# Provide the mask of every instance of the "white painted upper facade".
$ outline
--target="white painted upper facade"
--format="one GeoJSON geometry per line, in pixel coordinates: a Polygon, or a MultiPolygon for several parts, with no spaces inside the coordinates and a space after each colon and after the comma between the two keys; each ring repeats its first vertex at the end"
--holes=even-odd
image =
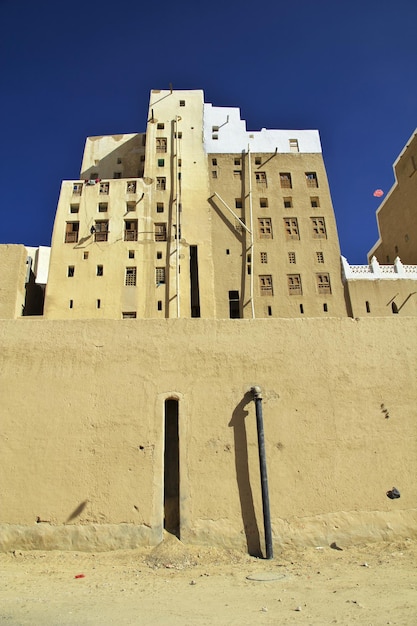
{"type": "Polygon", "coordinates": [[[306,153],[322,153],[321,144],[318,130],[279,130],[263,128],[259,131],[246,131],[246,122],[240,118],[240,109],[235,107],[215,107],[211,104],[204,103],[204,148],[206,153],[240,153],[249,149],[251,152],[266,153],[291,153],[295,152],[306,153]]]}

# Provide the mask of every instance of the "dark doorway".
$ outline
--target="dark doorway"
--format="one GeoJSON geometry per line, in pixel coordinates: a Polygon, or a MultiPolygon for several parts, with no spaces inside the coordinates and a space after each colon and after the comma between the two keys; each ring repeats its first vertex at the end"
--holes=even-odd
{"type": "Polygon", "coordinates": [[[229,291],[229,317],[232,319],[240,318],[241,317],[240,310],[240,306],[239,291],[229,291]]]}
{"type": "Polygon", "coordinates": [[[180,538],[180,533],[179,489],[179,442],[178,419],[178,401],[174,399],[167,399],[165,402],[165,430],[164,463],[164,529],[180,538]]]}

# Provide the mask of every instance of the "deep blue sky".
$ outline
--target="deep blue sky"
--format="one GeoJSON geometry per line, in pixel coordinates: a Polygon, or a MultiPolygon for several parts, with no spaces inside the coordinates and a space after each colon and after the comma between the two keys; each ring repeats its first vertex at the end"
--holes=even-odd
{"type": "Polygon", "coordinates": [[[314,0],[273,0],[173,1],[103,0],[94,4],[77,0],[0,0],[0,113],[2,148],[0,173],[1,193],[0,243],[23,243],[27,245],[49,245],[61,179],[78,178],[85,138],[90,135],[144,132],[149,92],[153,88],[204,89],[206,101],[218,106],[239,106],[249,131],[265,128],[317,128],[320,132],[343,253],[351,263],[366,263],[366,254],[377,238],[375,211],[380,201],[371,195],[377,187],[387,192],[393,183],[392,164],[417,125],[417,2],[413,0],[314,0]]]}

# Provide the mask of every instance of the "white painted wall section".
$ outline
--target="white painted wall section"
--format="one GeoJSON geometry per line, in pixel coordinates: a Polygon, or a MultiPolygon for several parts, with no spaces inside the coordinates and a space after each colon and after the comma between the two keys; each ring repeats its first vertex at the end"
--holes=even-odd
{"type": "Polygon", "coordinates": [[[290,149],[290,139],[297,140],[300,153],[322,153],[319,134],[318,130],[271,130],[263,128],[259,131],[246,131],[246,121],[240,118],[240,108],[228,107],[215,107],[209,103],[204,103],[204,148],[206,153],[239,153],[247,150],[249,146],[251,152],[268,153],[273,153],[277,150],[281,153],[289,153],[295,151],[290,149]]]}

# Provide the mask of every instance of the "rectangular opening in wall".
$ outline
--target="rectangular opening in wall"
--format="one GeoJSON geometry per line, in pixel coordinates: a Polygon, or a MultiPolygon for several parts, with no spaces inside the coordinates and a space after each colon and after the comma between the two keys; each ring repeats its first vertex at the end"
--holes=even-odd
{"type": "Polygon", "coordinates": [[[79,227],[79,222],[67,222],[66,224],[65,239],[65,243],[77,243],[78,241],[79,227]]]}
{"type": "Polygon", "coordinates": [[[297,139],[289,139],[289,142],[290,152],[299,152],[299,148],[298,141],[297,139]]]}
{"type": "Polygon", "coordinates": [[[312,232],[314,238],[327,238],[326,228],[325,221],[324,217],[319,217],[315,218],[311,218],[312,232]]]}
{"type": "Polygon", "coordinates": [[[307,187],[312,188],[318,188],[318,181],[316,172],[306,172],[305,175],[306,177],[307,187]]]}
{"type": "Polygon", "coordinates": [[[167,239],[167,227],[166,223],[155,223],[155,241],[166,241],[167,239]]]}
{"type": "Polygon", "coordinates": [[[137,241],[138,237],[138,220],[125,220],[124,239],[124,241],[137,241]]]}
{"type": "Polygon", "coordinates": [[[164,529],[180,539],[180,468],[179,445],[179,403],[177,399],[170,398],[165,400],[164,433],[164,529]]]}
{"type": "Polygon", "coordinates": [[[318,197],[312,197],[310,198],[311,206],[312,208],[316,208],[320,207],[320,202],[318,197]]]}
{"type": "Polygon", "coordinates": [[[157,206],[156,207],[157,213],[163,213],[164,211],[164,203],[162,202],[157,202],[157,206]]]}
{"type": "Polygon", "coordinates": [[[331,294],[331,292],[330,277],[328,273],[319,273],[321,274],[316,274],[317,285],[319,294],[331,294]]]}
{"type": "Polygon", "coordinates": [[[240,305],[239,291],[235,290],[231,290],[229,293],[229,315],[230,319],[236,319],[241,318],[240,305]]]}
{"type": "Polygon", "coordinates": [[[109,193],[109,182],[101,182],[100,185],[99,191],[100,195],[108,195],[109,193]]]}
{"type": "Polygon", "coordinates": [[[73,307],[73,300],[71,300],[73,299],[69,300],[69,308],[72,309],[73,307]]]}
{"type": "Polygon", "coordinates": [[[134,319],[138,316],[137,315],[135,311],[131,311],[129,312],[122,312],[122,319],[134,319]]]}
{"type": "Polygon", "coordinates": [[[273,307],[269,306],[267,308],[267,314],[268,316],[272,316],[272,308],[273,307]]]}
{"type": "Polygon", "coordinates": [[[126,267],[125,274],[125,286],[136,286],[136,278],[137,268],[135,267],[126,267]]]}
{"type": "Polygon", "coordinates": [[[70,212],[71,214],[75,214],[79,212],[79,204],[71,204],[70,207],[70,212]]]}
{"type": "Polygon", "coordinates": [[[159,267],[155,268],[155,275],[156,285],[158,286],[164,284],[165,284],[165,267],[159,267]]]}
{"type": "Polygon", "coordinates": [[[157,309],[158,311],[162,311],[162,300],[158,300],[157,303],[157,309]]]}
{"type": "Polygon", "coordinates": [[[97,299],[96,304],[97,309],[100,309],[101,307],[101,300],[99,299],[97,299]]]}
{"type": "Polygon", "coordinates": [[[287,275],[287,281],[289,293],[289,295],[302,295],[302,291],[301,278],[300,274],[289,274],[291,275],[287,275]]]}
{"type": "Polygon", "coordinates": [[[88,251],[84,251],[83,254],[83,259],[86,260],[87,260],[89,256],[89,252],[88,251]]]}
{"type": "Polygon", "coordinates": [[[133,250],[129,250],[128,254],[128,258],[132,259],[135,258],[135,251],[133,250]]]}
{"type": "Polygon", "coordinates": [[[272,296],[273,294],[272,276],[270,275],[260,275],[259,277],[260,295],[263,296],[272,296]]]}
{"type": "Polygon", "coordinates": [[[167,151],[167,138],[156,138],[156,152],[159,153],[166,153],[167,151]]]}
{"type": "Polygon", "coordinates": [[[260,198],[259,200],[261,209],[262,208],[267,208],[268,206],[268,198],[260,198]]]}
{"type": "Polygon", "coordinates": [[[110,221],[106,220],[95,221],[95,227],[94,225],[95,231],[95,241],[98,242],[107,242],[108,240],[108,232],[109,222],[110,221]]]}
{"type": "Polygon", "coordinates": [[[304,314],[304,309],[303,304],[300,304],[299,306],[300,314],[304,314]]]}
{"type": "Polygon", "coordinates": [[[327,303],[323,303],[323,310],[324,312],[328,312],[328,307],[327,303]]]}
{"type": "Polygon", "coordinates": [[[126,193],[129,194],[136,193],[136,181],[128,181],[126,185],[126,193]]]}
{"type": "Polygon", "coordinates": [[[190,247],[190,289],[191,311],[191,318],[199,318],[201,314],[200,309],[199,284],[198,261],[198,249],[195,245],[190,247]]]}
{"type": "Polygon", "coordinates": [[[280,175],[280,182],[281,188],[292,188],[292,185],[291,174],[287,172],[281,172],[280,175]]]}
{"type": "Polygon", "coordinates": [[[126,205],[126,212],[135,212],[136,210],[136,203],[134,202],[127,202],[126,205]]]}
{"type": "Polygon", "coordinates": [[[103,276],[103,265],[97,265],[96,270],[96,275],[99,276],[103,276]]]}
{"type": "Polygon", "coordinates": [[[75,267],[71,265],[72,266],[68,266],[67,272],[67,276],[69,277],[73,277],[75,273],[75,267]]]}
{"type": "Polygon", "coordinates": [[[369,301],[366,301],[366,312],[369,313],[371,312],[370,305],[369,301]]]}
{"type": "Polygon", "coordinates": [[[108,210],[108,203],[104,203],[102,202],[98,204],[98,212],[107,212],[108,210]]]}

